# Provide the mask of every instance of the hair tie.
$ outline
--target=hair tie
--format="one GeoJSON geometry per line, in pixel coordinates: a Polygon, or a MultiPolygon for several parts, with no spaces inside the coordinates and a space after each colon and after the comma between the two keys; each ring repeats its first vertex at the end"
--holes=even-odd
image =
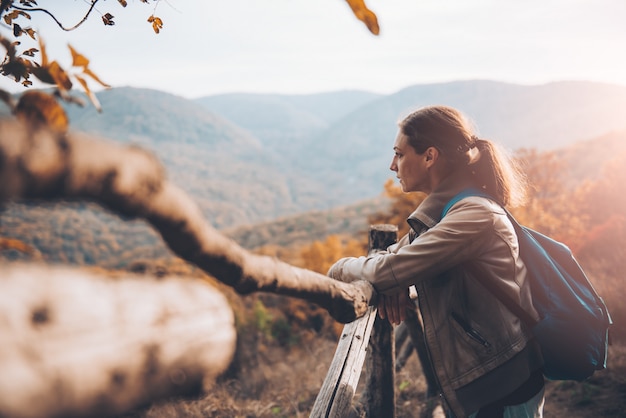
{"type": "Polygon", "coordinates": [[[473,135],[470,137],[470,141],[464,144],[457,147],[457,152],[461,154],[463,154],[477,147],[477,142],[479,139],[477,136],[473,135]]]}

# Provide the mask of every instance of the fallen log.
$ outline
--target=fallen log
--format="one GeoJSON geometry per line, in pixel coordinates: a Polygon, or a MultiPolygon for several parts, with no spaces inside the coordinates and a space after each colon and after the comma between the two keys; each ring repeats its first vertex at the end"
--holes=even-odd
{"type": "Polygon", "coordinates": [[[236,337],[233,312],[221,292],[200,279],[129,277],[115,279],[90,274],[84,270],[28,264],[1,264],[0,272],[0,416],[16,418],[111,416],[165,397],[197,394],[210,388],[216,377],[228,367],[235,351],[236,337]]]}

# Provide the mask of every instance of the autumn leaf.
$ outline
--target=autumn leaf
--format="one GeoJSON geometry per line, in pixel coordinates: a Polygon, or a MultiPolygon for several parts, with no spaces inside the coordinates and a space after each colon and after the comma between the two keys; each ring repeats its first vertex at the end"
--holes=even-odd
{"type": "Polygon", "coordinates": [[[42,67],[46,67],[47,66],[47,62],[48,60],[44,42],[43,41],[40,36],[39,43],[39,45],[41,53],[41,65],[42,67]]]}
{"type": "Polygon", "coordinates": [[[72,83],[69,76],[57,62],[53,61],[46,69],[53,82],[60,90],[68,91],[72,88],[72,83]]]}
{"type": "Polygon", "coordinates": [[[118,1],[123,7],[127,7],[127,1],[125,0],[118,0],[118,1]]]}
{"type": "Polygon", "coordinates": [[[66,132],[69,125],[69,120],[63,108],[52,95],[39,91],[28,91],[21,96],[15,110],[15,114],[17,118],[26,122],[29,126],[36,127],[46,126],[51,129],[57,132],[66,132]]]}
{"type": "Polygon", "coordinates": [[[89,99],[94,106],[97,110],[99,112],[103,111],[102,110],[100,103],[96,96],[91,90],[88,85],[88,84],[85,79],[77,75],[75,75],[76,80],[81,84],[83,88],[89,99]]]}
{"type": "Polygon", "coordinates": [[[33,75],[43,83],[48,84],[55,84],[54,78],[52,76],[48,70],[48,67],[38,66],[36,66],[32,68],[31,67],[30,71],[33,75]]]}
{"type": "Polygon", "coordinates": [[[22,55],[28,56],[30,57],[34,57],[35,53],[38,52],[38,49],[35,48],[31,48],[27,50],[26,49],[23,53],[22,51],[22,55]]]}
{"type": "Polygon", "coordinates": [[[364,0],[346,0],[350,6],[355,16],[365,24],[370,31],[373,35],[378,35],[380,30],[377,19],[376,15],[370,10],[366,7],[364,0]]]}
{"type": "Polygon", "coordinates": [[[112,26],[116,24],[115,23],[114,20],[113,22],[114,16],[109,13],[106,13],[106,14],[102,16],[102,18],[104,25],[112,26]]]}
{"type": "Polygon", "coordinates": [[[81,54],[76,51],[72,46],[68,44],[72,57],[72,66],[79,67],[87,67],[89,63],[89,60],[81,54]]]}
{"type": "Polygon", "coordinates": [[[12,24],[12,20],[18,17],[19,15],[19,11],[15,10],[12,11],[4,16],[4,20],[7,25],[11,25],[12,24]]]}
{"type": "Polygon", "coordinates": [[[83,70],[83,74],[87,75],[104,87],[106,88],[110,88],[111,86],[108,84],[104,82],[95,74],[89,69],[85,67],[83,70]]]}
{"type": "Polygon", "coordinates": [[[152,23],[152,26],[155,33],[158,34],[162,28],[163,27],[163,23],[161,19],[160,18],[153,15],[152,15],[148,18],[148,22],[152,23]]]}

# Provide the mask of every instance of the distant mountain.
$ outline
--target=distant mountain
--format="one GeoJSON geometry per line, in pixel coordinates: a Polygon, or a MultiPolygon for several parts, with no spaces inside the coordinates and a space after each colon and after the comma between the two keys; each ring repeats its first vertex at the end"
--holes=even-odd
{"type": "Polygon", "coordinates": [[[327,194],[339,204],[374,195],[392,174],[388,169],[392,155],[392,145],[397,132],[397,122],[411,111],[425,105],[440,104],[452,106],[461,110],[477,125],[480,136],[495,140],[511,150],[522,148],[553,149],[617,130],[626,129],[626,87],[622,86],[585,82],[563,82],[534,86],[525,86],[487,81],[461,81],[448,83],[412,86],[364,105],[334,124],[328,129],[302,143],[297,164],[304,170],[328,185],[327,194]]]}
{"type": "Polygon", "coordinates": [[[172,180],[193,195],[214,225],[220,227],[245,222],[254,222],[273,218],[278,214],[298,212],[304,208],[295,202],[300,198],[292,194],[293,184],[302,184],[286,177],[280,167],[280,161],[272,149],[266,147],[248,131],[211,112],[196,102],[158,91],[126,87],[108,90],[97,93],[104,112],[99,113],[91,106],[81,108],[72,105],[66,106],[72,129],[108,137],[123,142],[137,144],[155,152],[165,165],[172,180]]]}
{"type": "Polygon", "coordinates": [[[412,110],[428,104],[445,104],[459,108],[476,122],[481,136],[497,140],[510,149],[527,148],[553,149],[626,128],[626,87],[588,82],[563,82],[534,86],[526,86],[487,81],[460,81],[456,82],[410,86],[393,94],[383,95],[360,91],[345,91],[308,95],[225,94],[191,100],[158,91],[126,87],[102,91],[97,94],[103,108],[103,113],[97,113],[93,107],[66,106],[72,128],[129,143],[137,144],[153,151],[164,163],[171,178],[197,200],[207,217],[219,229],[267,221],[311,210],[323,210],[377,197],[381,192],[385,181],[395,175],[388,170],[398,120],[412,110]]]}
{"type": "MultiPolygon", "coordinates": [[[[363,235],[369,227],[368,216],[378,213],[383,213],[390,205],[390,201],[382,196],[353,204],[322,211],[313,211],[280,218],[258,224],[227,229],[223,231],[246,248],[257,248],[265,245],[290,246],[307,243],[314,240],[323,241],[328,235],[335,234],[355,237],[363,235]]],[[[554,153],[554,161],[562,169],[558,172],[563,185],[567,188],[574,188],[586,181],[596,181],[613,159],[626,156],[626,130],[617,131],[588,140],[579,142],[560,148],[542,152],[546,153],[554,153]]],[[[568,189],[562,193],[568,193],[568,189]]]]}
{"type": "Polygon", "coordinates": [[[332,124],[360,107],[382,96],[378,94],[361,91],[339,91],[335,92],[304,95],[256,94],[239,93],[215,95],[200,98],[195,101],[211,111],[229,120],[250,132],[264,143],[283,153],[283,147],[293,148],[296,142],[329,128],[332,124]]]}
{"type": "MultiPolygon", "coordinates": [[[[380,197],[385,180],[394,175],[388,170],[398,119],[411,110],[426,104],[441,103],[458,107],[476,122],[483,136],[497,139],[511,149],[526,147],[553,150],[566,165],[562,172],[567,178],[580,180],[596,176],[609,159],[626,151],[626,87],[592,83],[554,83],[541,86],[524,86],[482,81],[469,81],[411,87],[386,96],[356,92],[305,96],[247,95],[224,96],[209,100],[212,110],[199,102],[152,90],[129,88],[117,88],[97,93],[104,110],[99,114],[91,107],[67,106],[72,128],[124,142],[137,144],[153,151],[164,163],[172,180],[187,191],[200,205],[209,221],[247,247],[322,239],[329,233],[354,233],[367,228],[367,216],[388,203],[380,197]],[[254,122],[262,109],[276,122],[263,126],[263,118],[254,122]],[[329,111],[343,100],[340,112],[329,111]]],[[[127,265],[140,258],[159,258],[169,253],[159,238],[144,222],[122,222],[116,217],[89,204],[58,204],[39,207],[31,203],[10,205],[0,216],[1,235],[15,237],[37,248],[48,260],[86,264],[127,265]]]]}

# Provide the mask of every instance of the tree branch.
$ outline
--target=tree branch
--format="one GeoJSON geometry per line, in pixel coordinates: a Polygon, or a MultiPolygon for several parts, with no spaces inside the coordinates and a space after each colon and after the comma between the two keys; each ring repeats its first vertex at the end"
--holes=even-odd
{"type": "Polygon", "coordinates": [[[40,8],[26,8],[15,5],[12,6],[14,9],[26,12],[42,12],[46,14],[53,19],[53,20],[62,30],[66,31],[70,31],[74,30],[82,25],[88,18],[91,13],[94,9],[96,4],[99,0],[92,0],[91,4],[88,10],[81,20],[77,24],[72,27],[68,28],[64,27],[63,25],[51,12],[46,9],[40,8]]]}
{"type": "Polygon", "coordinates": [[[199,208],[187,194],[167,180],[164,168],[150,152],[133,146],[125,146],[79,134],[57,135],[42,130],[34,131],[15,121],[0,121],[0,201],[19,198],[58,199],[83,199],[92,200],[113,211],[126,216],[144,218],[156,228],[172,251],[182,258],[193,263],[242,294],[258,291],[277,293],[311,301],[328,310],[335,319],[345,323],[364,315],[376,293],[369,282],[343,283],[314,272],[289,265],[274,258],[252,254],[213,228],[204,218],[199,208]]]}

